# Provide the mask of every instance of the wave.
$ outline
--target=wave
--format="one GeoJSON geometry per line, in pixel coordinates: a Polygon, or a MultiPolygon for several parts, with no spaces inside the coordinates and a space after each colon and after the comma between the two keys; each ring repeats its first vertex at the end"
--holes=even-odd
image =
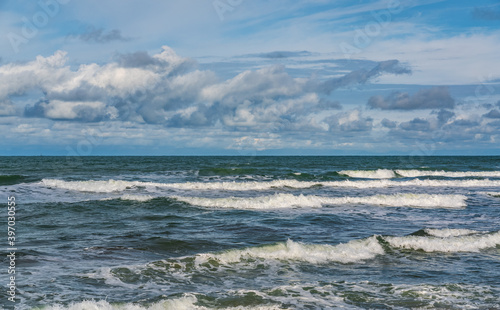
{"type": "Polygon", "coordinates": [[[159,183],[135,181],[110,180],[102,181],[66,181],[55,179],[44,179],[39,183],[46,187],[64,189],[85,192],[98,192],[107,193],[125,190],[138,187],[155,188],[162,188],[184,190],[250,191],[261,190],[267,190],[275,188],[294,188],[298,189],[309,188],[316,186],[351,188],[376,188],[399,187],[407,187],[411,186],[420,187],[500,187],[500,180],[423,180],[417,179],[405,181],[386,180],[340,181],[332,181],[320,182],[289,180],[279,180],[259,182],[254,181],[248,182],[195,182],[173,183],[159,183]]]}
{"type": "Polygon", "coordinates": [[[136,195],[126,194],[119,197],[114,197],[104,198],[100,200],[102,201],[106,201],[111,200],[118,199],[126,201],[131,201],[146,202],[156,198],[156,197],[148,195],[136,195]]]}
{"type": "Polygon", "coordinates": [[[203,207],[218,208],[251,209],[272,209],[296,207],[300,207],[319,208],[325,206],[353,204],[376,205],[394,207],[442,208],[461,208],[466,207],[466,197],[462,195],[441,195],[419,194],[406,194],[378,195],[363,197],[329,197],[296,195],[280,193],[275,195],[247,198],[236,197],[222,198],[182,197],[176,196],[170,197],[190,204],[203,207]]]}
{"type": "Polygon", "coordinates": [[[259,247],[248,248],[240,250],[232,250],[219,254],[201,254],[196,257],[196,262],[200,265],[214,258],[221,263],[228,264],[250,259],[277,260],[289,260],[306,262],[315,264],[331,262],[348,263],[353,263],[375,258],[376,256],[385,254],[384,245],[388,244],[393,248],[399,248],[417,250],[428,252],[446,252],[450,253],[467,252],[477,252],[484,249],[493,248],[500,244],[500,232],[489,233],[468,231],[466,235],[445,235],[450,230],[432,230],[433,233],[442,235],[447,237],[427,236],[406,236],[400,237],[375,235],[364,239],[354,240],[339,245],[313,244],[306,244],[289,240],[287,242],[259,247]]]}
{"type": "Polygon", "coordinates": [[[375,236],[369,238],[351,241],[347,243],[335,245],[319,244],[307,244],[290,240],[284,242],[271,245],[234,250],[230,250],[219,254],[200,254],[196,256],[195,261],[196,265],[201,265],[214,260],[222,264],[230,264],[248,260],[258,259],[265,260],[288,260],[305,262],[314,264],[331,262],[350,263],[354,263],[373,258],[377,255],[384,254],[383,248],[377,240],[375,236]]]}
{"type": "Polygon", "coordinates": [[[70,190],[84,192],[95,192],[108,193],[112,192],[121,191],[146,184],[146,182],[132,181],[134,182],[129,181],[115,180],[111,179],[106,181],[96,181],[92,180],[88,181],[66,181],[55,179],[42,179],[41,183],[45,186],[51,188],[57,188],[70,190]]]}
{"type": "Polygon", "coordinates": [[[346,170],[338,171],[338,174],[343,175],[345,175],[352,178],[357,178],[378,179],[386,179],[395,178],[396,176],[395,172],[393,170],[385,169],[379,169],[377,170],[346,170]]]}
{"type": "Polygon", "coordinates": [[[34,181],[29,179],[31,178],[21,175],[0,175],[0,186],[3,185],[13,185],[26,182],[29,181],[34,181]]]}
{"type": "Polygon", "coordinates": [[[493,248],[500,244],[500,232],[489,233],[481,232],[475,232],[467,230],[443,230],[441,231],[435,230],[430,231],[433,236],[415,236],[393,237],[384,237],[384,240],[388,242],[392,247],[429,252],[446,252],[450,253],[465,252],[478,252],[481,250],[489,248],[493,248]]]}
{"type": "Polygon", "coordinates": [[[420,251],[431,253],[436,252],[448,253],[475,252],[490,248],[494,248],[500,245],[500,231],[494,232],[476,232],[469,230],[430,229],[425,230],[434,235],[420,236],[408,235],[403,237],[374,235],[368,238],[352,240],[348,242],[335,245],[323,244],[309,244],[290,240],[274,244],[240,249],[234,249],[218,253],[208,253],[198,254],[193,257],[184,257],[166,260],[149,264],[150,267],[165,270],[177,271],[179,268],[189,270],[193,267],[206,267],[210,268],[240,263],[247,263],[256,266],[265,262],[269,263],[273,261],[293,261],[314,264],[322,264],[334,262],[343,264],[358,263],[375,258],[380,255],[387,255],[392,250],[398,249],[420,251]]]}
{"type": "Polygon", "coordinates": [[[201,176],[228,176],[249,175],[253,174],[257,171],[255,170],[257,169],[248,167],[249,168],[228,168],[218,167],[216,168],[203,168],[198,171],[198,175],[201,176]]]}
{"type": "Polygon", "coordinates": [[[338,171],[339,174],[348,176],[352,178],[381,179],[388,179],[400,177],[411,178],[431,176],[454,178],[477,177],[481,177],[486,178],[491,177],[496,178],[500,177],[500,171],[469,171],[465,172],[455,171],[433,171],[412,169],[408,170],[396,169],[398,170],[384,169],[380,169],[376,170],[348,170],[338,171]]]}
{"type": "Polygon", "coordinates": [[[425,229],[424,232],[429,235],[432,236],[444,238],[462,236],[483,233],[475,230],[465,229],[425,229]]]}
{"type": "Polygon", "coordinates": [[[198,300],[194,295],[186,293],[184,297],[157,302],[148,306],[143,306],[131,303],[121,303],[113,304],[103,300],[101,301],[84,301],[66,306],[54,305],[40,308],[44,310],[86,310],[90,309],[97,310],[160,310],[158,309],[167,310],[207,310],[211,309],[230,310],[280,310],[285,309],[276,305],[254,306],[245,306],[208,308],[203,306],[196,305],[198,300]]]}

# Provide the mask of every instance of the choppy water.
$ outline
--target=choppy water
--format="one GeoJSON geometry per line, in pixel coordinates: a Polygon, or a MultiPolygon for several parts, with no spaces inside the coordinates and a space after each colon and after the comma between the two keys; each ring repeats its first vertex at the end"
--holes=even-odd
{"type": "MultiPolygon", "coordinates": [[[[369,309],[500,309],[500,157],[116,157],[62,158],[40,157],[0,157],[0,197],[6,211],[8,195],[15,195],[17,204],[16,224],[17,252],[17,309],[369,309]]],[[[6,310],[13,307],[7,299],[7,241],[2,246],[0,303],[6,310]]],[[[2,211],[3,236],[0,240],[7,240],[7,213],[2,211]]]]}

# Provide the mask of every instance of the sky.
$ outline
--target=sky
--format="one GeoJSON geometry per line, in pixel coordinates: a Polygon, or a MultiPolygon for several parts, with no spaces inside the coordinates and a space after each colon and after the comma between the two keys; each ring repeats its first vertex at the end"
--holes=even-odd
{"type": "Polygon", "coordinates": [[[148,0],[85,0],[2,0],[0,7],[0,155],[45,155],[74,156],[117,155],[500,155],[500,0],[427,0],[305,0],[301,1],[283,0],[148,0]]]}

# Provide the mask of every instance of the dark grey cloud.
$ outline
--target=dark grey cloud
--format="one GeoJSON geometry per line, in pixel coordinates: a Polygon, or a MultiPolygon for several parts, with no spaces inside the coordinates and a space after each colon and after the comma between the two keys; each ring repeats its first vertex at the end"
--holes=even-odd
{"type": "Polygon", "coordinates": [[[477,7],[472,11],[472,16],[477,19],[488,20],[500,20],[500,10],[494,8],[482,7],[477,7]]]}
{"type": "Polygon", "coordinates": [[[392,93],[386,97],[378,96],[373,96],[369,99],[367,104],[370,108],[386,110],[405,110],[428,109],[437,109],[454,108],[455,104],[455,100],[450,96],[448,88],[440,86],[427,89],[423,89],[411,96],[407,93],[397,92],[392,93]]]}
{"type": "Polygon", "coordinates": [[[119,54],[115,56],[116,61],[121,67],[128,68],[143,68],[148,69],[154,71],[161,71],[167,67],[171,70],[168,75],[173,76],[185,73],[197,67],[197,62],[191,59],[186,58],[182,60],[182,62],[174,64],[170,62],[160,58],[151,56],[150,54],[145,51],[139,51],[134,53],[124,54],[119,54]]]}
{"type": "Polygon", "coordinates": [[[496,109],[492,109],[494,110],[491,110],[487,113],[482,116],[486,118],[499,119],[500,117],[500,111],[496,109]]]}
{"type": "Polygon", "coordinates": [[[395,128],[396,128],[397,124],[395,121],[392,121],[386,118],[384,118],[381,122],[381,124],[382,126],[390,129],[395,128]]]}
{"type": "Polygon", "coordinates": [[[51,101],[43,99],[38,101],[33,105],[27,105],[24,110],[24,116],[26,117],[47,118],[57,120],[69,120],[73,121],[75,120],[83,122],[95,122],[104,120],[109,118],[101,110],[84,104],[80,104],[73,107],[63,107],[68,105],[68,103],[62,102],[57,103],[61,106],[55,108],[62,109],[72,112],[73,115],[70,118],[58,116],[51,116],[49,111],[55,107],[54,106],[50,107],[51,101]]]}
{"type": "Polygon", "coordinates": [[[456,120],[451,123],[451,126],[468,127],[472,127],[480,125],[478,124],[480,123],[474,120],[466,119],[458,119],[460,120],[456,120]]]}
{"type": "Polygon", "coordinates": [[[121,54],[117,56],[118,63],[123,67],[132,68],[145,67],[153,65],[163,65],[163,62],[151,56],[145,51],[140,51],[135,53],[127,54],[121,54]]]}
{"type": "Polygon", "coordinates": [[[178,113],[173,116],[167,120],[165,126],[170,127],[182,128],[187,127],[201,127],[210,126],[214,124],[220,117],[219,106],[215,105],[210,107],[202,104],[197,104],[194,112],[189,115],[183,115],[182,113],[178,113]]]}
{"type": "Polygon", "coordinates": [[[319,104],[315,105],[314,108],[315,111],[320,111],[338,109],[342,109],[342,106],[339,101],[334,101],[322,98],[321,100],[320,98],[319,104]]]}
{"type": "Polygon", "coordinates": [[[87,42],[102,43],[106,43],[114,41],[129,41],[130,39],[123,36],[120,30],[116,29],[111,30],[106,32],[103,28],[88,27],[86,31],[82,33],[77,36],[80,40],[87,42]]]}
{"type": "Polygon", "coordinates": [[[431,127],[430,123],[428,120],[420,118],[416,118],[408,122],[402,122],[398,127],[406,131],[429,131],[431,127]]]}
{"type": "Polygon", "coordinates": [[[346,132],[362,132],[371,131],[373,127],[373,119],[368,117],[369,118],[364,118],[344,123],[340,125],[340,130],[346,132]]]}
{"type": "Polygon", "coordinates": [[[455,116],[455,113],[451,111],[443,109],[437,113],[438,122],[439,121],[441,123],[445,123],[449,121],[449,120],[455,116]]]}
{"type": "Polygon", "coordinates": [[[32,105],[27,105],[24,110],[24,116],[29,117],[45,117],[45,106],[50,102],[47,100],[40,100],[37,102],[31,106],[32,105]]]}
{"type": "Polygon", "coordinates": [[[317,86],[317,91],[328,94],[335,90],[340,88],[345,87],[352,85],[361,84],[367,83],[370,79],[374,78],[384,73],[394,74],[398,75],[403,74],[410,74],[411,70],[407,67],[402,65],[398,60],[389,60],[380,62],[373,68],[371,70],[361,69],[353,71],[339,78],[331,79],[317,86]]]}

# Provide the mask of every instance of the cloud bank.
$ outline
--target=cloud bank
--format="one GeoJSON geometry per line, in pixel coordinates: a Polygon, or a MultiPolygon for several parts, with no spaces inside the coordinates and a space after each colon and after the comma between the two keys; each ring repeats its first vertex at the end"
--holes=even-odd
{"type": "Polygon", "coordinates": [[[328,97],[330,93],[338,89],[366,83],[383,74],[406,74],[411,72],[396,60],[382,61],[372,68],[355,70],[340,77],[323,80],[312,78],[293,78],[282,65],[274,65],[255,70],[244,71],[229,79],[223,81],[211,70],[199,70],[195,61],[179,56],[169,46],[164,46],[160,53],[151,55],[146,52],[139,52],[118,55],[114,61],[106,64],[83,64],[74,70],[69,66],[67,52],[59,51],[48,57],[39,56],[33,61],[22,64],[9,64],[0,66],[0,114],[5,115],[20,115],[31,117],[80,122],[96,122],[106,120],[117,120],[159,125],[177,128],[199,128],[203,127],[226,128],[232,131],[263,130],[297,131],[314,130],[366,131],[372,128],[372,119],[362,117],[357,109],[347,116],[334,111],[342,108],[341,103],[328,97]],[[35,102],[23,105],[16,98],[39,92],[40,96],[35,102]]]}

